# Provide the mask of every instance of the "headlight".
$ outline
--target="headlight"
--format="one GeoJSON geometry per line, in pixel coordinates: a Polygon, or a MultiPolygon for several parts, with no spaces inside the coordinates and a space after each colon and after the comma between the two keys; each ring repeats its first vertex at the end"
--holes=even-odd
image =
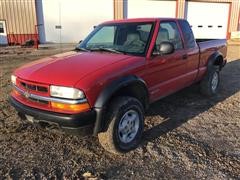
{"type": "Polygon", "coordinates": [[[16,84],[17,77],[13,75],[11,75],[11,81],[15,86],[16,84]]]}
{"type": "Polygon", "coordinates": [[[85,96],[83,92],[82,91],[75,88],[64,87],[58,86],[50,86],[50,95],[54,97],[57,97],[71,99],[81,99],[85,98],[85,96]]]}

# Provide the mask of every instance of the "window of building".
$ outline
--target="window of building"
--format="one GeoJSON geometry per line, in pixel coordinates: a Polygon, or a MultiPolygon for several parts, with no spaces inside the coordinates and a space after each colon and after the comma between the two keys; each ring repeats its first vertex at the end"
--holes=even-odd
{"type": "Polygon", "coordinates": [[[0,22],[0,33],[4,33],[4,24],[0,22]]]}

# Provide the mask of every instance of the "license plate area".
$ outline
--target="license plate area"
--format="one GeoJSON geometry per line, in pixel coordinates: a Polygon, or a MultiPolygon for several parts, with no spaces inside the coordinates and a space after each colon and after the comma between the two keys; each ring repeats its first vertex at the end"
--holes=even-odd
{"type": "Polygon", "coordinates": [[[34,123],[34,117],[29,115],[25,115],[27,121],[33,123],[34,123]]]}

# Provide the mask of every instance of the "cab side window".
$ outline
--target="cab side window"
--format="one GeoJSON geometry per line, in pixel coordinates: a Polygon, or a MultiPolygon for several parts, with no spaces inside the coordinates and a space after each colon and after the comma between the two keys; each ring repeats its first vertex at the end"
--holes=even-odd
{"type": "Polygon", "coordinates": [[[161,42],[171,42],[174,46],[175,50],[182,49],[183,49],[183,46],[179,30],[178,29],[177,24],[174,22],[164,22],[160,23],[160,26],[158,34],[156,41],[156,48],[159,49],[159,44],[160,46],[161,42]]]}
{"type": "Polygon", "coordinates": [[[189,24],[186,20],[179,20],[179,24],[181,28],[183,33],[183,37],[186,45],[186,48],[192,48],[196,47],[196,42],[191,28],[189,24]]]}

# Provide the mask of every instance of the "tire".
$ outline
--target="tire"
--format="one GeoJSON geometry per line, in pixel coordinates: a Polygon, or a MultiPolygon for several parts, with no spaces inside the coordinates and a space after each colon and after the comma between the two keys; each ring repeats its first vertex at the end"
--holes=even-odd
{"type": "Polygon", "coordinates": [[[200,84],[200,89],[202,94],[207,96],[209,97],[213,96],[217,94],[219,90],[220,77],[219,74],[219,66],[213,66],[209,69],[208,69],[207,73],[203,79],[200,84]]]}
{"type": "Polygon", "coordinates": [[[108,112],[105,117],[106,117],[107,122],[105,131],[98,134],[98,138],[100,143],[104,149],[112,153],[117,154],[121,154],[127,152],[136,148],[140,143],[144,127],[144,114],[143,105],[135,98],[126,96],[116,97],[118,98],[113,99],[109,106],[108,112]]]}

